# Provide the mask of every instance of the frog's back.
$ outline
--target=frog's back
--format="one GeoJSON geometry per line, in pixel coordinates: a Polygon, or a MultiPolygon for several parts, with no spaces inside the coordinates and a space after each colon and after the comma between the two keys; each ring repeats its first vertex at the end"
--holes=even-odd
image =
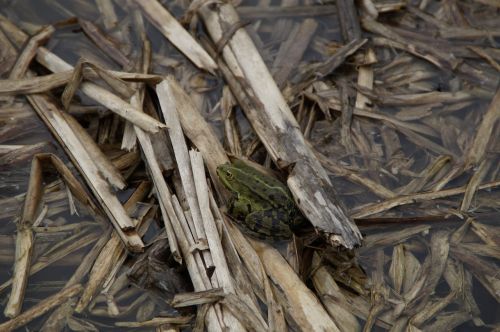
{"type": "MultiPolygon", "coordinates": [[[[280,206],[285,206],[289,208],[294,207],[293,198],[287,186],[279,180],[252,167],[240,160],[233,161],[234,166],[243,171],[246,175],[250,175],[253,181],[258,185],[254,188],[250,187],[248,189],[257,195],[271,202],[281,202],[280,206]],[[258,190],[254,189],[258,187],[258,190]]],[[[251,183],[252,181],[247,182],[251,183]]]]}

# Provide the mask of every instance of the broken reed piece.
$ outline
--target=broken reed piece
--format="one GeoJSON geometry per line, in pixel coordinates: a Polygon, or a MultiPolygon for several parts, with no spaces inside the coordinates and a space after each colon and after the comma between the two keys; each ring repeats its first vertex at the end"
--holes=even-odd
{"type": "Polygon", "coordinates": [[[482,285],[497,302],[500,301],[500,295],[498,292],[498,266],[490,261],[479,256],[464,248],[455,245],[450,249],[450,253],[453,258],[467,266],[470,272],[482,285]]]}
{"type": "Polygon", "coordinates": [[[167,10],[157,0],[149,0],[145,1],[139,0],[134,0],[134,3],[143,10],[150,22],[176,47],[199,68],[207,71],[213,74],[217,68],[216,64],[210,56],[198,43],[167,10]]]}
{"type": "Polygon", "coordinates": [[[64,107],[67,110],[72,99],[84,78],[83,73],[84,68],[89,68],[93,70],[93,72],[97,74],[97,77],[101,79],[124,99],[129,100],[130,98],[135,92],[128,84],[108,71],[93,63],[83,58],[80,58],[74,68],[72,77],[66,86],[61,97],[61,100],[64,107]]]}
{"type": "Polygon", "coordinates": [[[239,157],[242,157],[242,150],[237,123],[236,121],[234,109],[237,103],[227,85],[224,85],[222,92],[222,96],[220,100],[221,109],[221,113],[224,125],[224,129],[225,139],[227,147],[229,154],[239,157]]]}
{"type": "Polygon", "coordinates": [[[65,148],[67,152],[84,177],[99,203],[115,227],[115,228],[129,250],[136,252],[142,252],[144,244],[136,231],[134,225],[116,196],[111,190],[110,186],[103,176],[95,162],[74,131],[65,118],[68,114],[64,115],[62,110],[48,97],[43,95],[28,95],[28,100],[54,135],[65,148]]]}
{"type": "Polygon", "coordinates": [[[78,23],[83,30],[87,37],[99,48],[107,55],[112,58],[115,62],[119,64],[126,70],[130,69],[132,65],[131,61],[119,48],[116,42],[113,41],[94,24],[92,22],[85,20],[81,18],[78,18],[78,23]]]}
{"type": "Polygon", "coordinates": [[[472,203],[472,200],[476,193],[478,189],[480,184],[482,183],[486,176],[494,161],[487,159],[483,159],[480,163],[476,168],[467,185],[462,202],[460,207],[460,211],[467,213],[472,203]]]}
{"type": "Polygon", "coordinates": [[[361,38],[362,33],[357,12],[356,8],[356,4],[351,0],[340,0],[336,1],[336,5],[338,12],[338,18],[343,39],[345,43],[361,38]]]}
{"type": "MultiPolygon", "coordinates": [[[[146,73],[150,72],[151,62],[151,52],[152,54],[151,44],[147,38],[143,30],[141,34],[142,44],[142,50],[140,60],[140,62],[137,66],[141,72],[146,73]]],[[[130,151],[135,149],[137,144],[137,135],[135,131],[132,123],[128,122],[125,126],[122,140],[121,149],[124,149],[130,151]]],[[[142,110],[144,102],[145,94],[145,84],[138,82],[134,84],[136,91],[134,95],[132,96],[130,101],[133,106],[137,107],[137,109],[142,110]]],[[[145,29],[142,23],[141,25],[141,29],[145,29]]]]}
{"type": "Polygon", "coordinates": [[[275,285],[280,285],[279,288],[283,294],[287,305],[285,309],[302,331],[341,331],[330,317],[315,295],[306,286],[300,279],[290,266],[277,250],[269,245],[259,241],[250,240],[250,242],[258,254],[267,274],[275,285]]]}
{"type": "Polygon", "coordinates": [[[126,181],[120,172],[109,159],[99,147],[94,140],[84,128],[79,123],[76,119],[67,113],[61,112],[62,115],[78,137],[85,147],[86,150],[99,168],[103,176],[114,188],[123,189],[126,187],[126,181]]]}
{"type": "MultiPolygon", "coordinates": [[[[362,87],[365,89],[372,90],[374,83],[374,76],[373,65],[378,61],[375,54],[374,49],[370,48],[365,51],[363,65],[359,67],[358,77],[357,82],[358,86],[362,87]]],[[[356,97],[354,108],[371,110],[371,102],[369,98],[368,98],[359,91],[358,90],[356,97]]]]}
{"type": "Polygon", "coordinates": [[[433,179],[433,177],[447,165],[451,163],[452,159],[450,156],[446,155],[439,156],[423,170],[420,173],[417,177],[408,183],[401,187],[395,191],[400,195],[407,195],[412,193],[421,192],[424,187],[433,179]]]}
{"type": "Polygon", "coordinates": [[[492,58],[488,52],[482,48],[473,46],[468,46],[468,48],[478,55],[485,59],[497,72],[500,72],[500,64],[492,58]]]}
{"type": "Polygon", "coordinates": [[[344,63],[347,57],[357,52],[363,45],[367,43],[368,39],[355,39],[351,41],[347,44],[343,46],[332,56],[328,60],[314,68],[314,76],[322,78],[330,74],[343,63],[344,63]]]}
{"type": "Polygon", "coordinates": [[[179,293],[175,294],[174,298],[170,303],[173,307],[177,308],[198,305],[216,302],[224,298],[225,294],[223,288],[216,288],[202,291],[187,293],[179,293]]]}
{"type": "MultiPolygon", "coordinates": [[[[207,275],[205,266],[201,258],[201,253],[197,250],[191,250],[194,240],[192,234],[189,232],[184,231],[181,221],[186,223],[184,214],[178,203],[172,198],[173,201],[173,205],[178,207],[178,214],[171,221],[182,255],[192,282],[195,291],[203,291],[213,288],[207,275]]],[[[207,325],[218,331],[222,331],[223,322],[220,322],[216,311],[220,311],[220,307],[218,304],[210,304],[207,310],[206,316],[204,318],[207,325]],[[216,309],[217,305],[219,308],[216,309]]]]}
{"type": "MultiPolygon", "coordinates": [[[[50,25],[40,30],[37,34],[30,37],[27,42],[24,46],[21,52],[18,56],[16,61],[11,69],[9,76],[9,79],[19,79],[25,76],[29,66],[36,54],[38,47],[44,43],[48,40],[55,30],[53,26],[50,25]]],[[[13,98],[8,98],[7,100],[13,101],[13,98]]]]}
{"type": "Polygon", "coordinates": [[[314,271],[311,276],[312,282],[323,305],[329,314],[341,331],[360,331],[361,329],[360,325],[355,315],[349,309],[347,299],[343,294],[330,272],[322,263],[321,257],[315,252],[312,259],[312,271],[314,271]]]}
{"type": "Polygon", "coordinates": [[[32,60],[36,55],[37,48],[43,43],[48,40],[55,30],[53,26],[49,25],[30,38],[27,44],[24,48],[22,52],[17,59],[9,75],[9,79],[18,79],[23,77],[27,70],[32,60]]]}
{"type": "MultiPolygon", "coordinates": [[[[277,166],[283,168],[292,167],[287,183],[299,208],[320,233],[324,234],[327,240],[334,245],[352,248],[360,244],[362,236],[356,226],[348,216],[344,208],[338,200],[327,174],[313,153],[306,144],[300,130],[299,126],[261,57],[245,30],[237,29],[222,50],[223,57],[231,71],[227,68],[222,71],[234,95],[239,102],[251,124],[277,166]]],[[[200,8],[200,13],[214,42],[217,43],[223,37],[228,25],[232,26],[238,24],[239,19],[231,4],[218,4],[200,8]]]]}
{"type": "Polygon", "coordinates": [[[31,261],[34,243],[34,237],[32,227],[35,220],[42,193],[42,172],[40,162],[35,156],[32,162],[28,190],[26,196],[22,215],[16,224],[17,231],[16,236],[16,244],[14,270],[11,292],[9,296],[9,300],[4,309],[4,316],[11,318],[16,317],[21,311],[30,268],[31,268],[31,261]]]}
{"type": "Polygon", "coordinates": [[[388,290],[385,283],[384,278],[384,254],[382,249],[377,249],[373,258],[375,267],[372,271],[371,279],[373,284],[370,291],[371,299],[370,308],[363,328],[363,332],[367,332],[372,331],[372,329],[378,316],[380,315],[385,306],[388,290]]]}
{"type": "MultiPolygon", "coordinates": [[[[220,217],[224,223],[223,228],[227,237],[231,239],[231,243],[238,254],[238,264],[242,264],[248,275],[247,283],[254,293],[267,304],[268,324],[271,331],[286,331],[286,326],[284,314],[284,306],[278,303],[270,282],[266,275],[263,264],[256,251],[250,243],[248,238],[242,234],[238,227],[231,222],[229,222],[227,217],[221,214],[220,217]]],[[[254,313],[260,313],[256,315],[264,325],[266,323],[255,303],[254,313]]],[[[215,202],[212,196],[211,201],[213,210],[218,211],[215,202]]]]}
{"type": "Polygon", "coordinates": [[[115,326],[120,327],[138,328],[145,327],[145,328],[150,327],[156,327],[160,330],[162,325],[175,326],[184,326],[188,325],[191,320],[195,317],[193,316],[179,316],[175,317],[156,317],[149,320],[139,322],[135,321],[127,322],[115,322],[115,326]]]}
{"type": "Polygon", "coordinates": [[[286,41],[282,43],[273,63],[272,69],[273,75],[277,85],[282,88],[291,74],[292,70],[298,66],[310,42],[315,34],[318,24],[316,20],[311,18],[307,18],[301,23],[294,23],[293,27],[286,41]]]}

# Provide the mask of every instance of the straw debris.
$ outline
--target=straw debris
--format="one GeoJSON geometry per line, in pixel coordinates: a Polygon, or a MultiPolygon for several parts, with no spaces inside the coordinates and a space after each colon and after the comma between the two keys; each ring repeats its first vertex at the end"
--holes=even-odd
{"type": "Polygon", "coordinates": [[[498,0],[401,2],[371,0],[308,4],[292,1],[249,4],[214,1],[168,2],[155,0],[116,2],[108,0],[63,2],[56,0],[43,3],[60,21],[28,2],[6,2],[0,11],[0,265],[6,273],[0,285],[4,297],[0,330],[92,331],[117,329],[219,331],[405,331],[495,329],[500,323],[490,310],[500,302],[498,201],[499,171],[500,68],[498,0]],[[233,187],[224,179],[219,166],[232,162],[257,169],[233,187]],[[277,242],[275,229],[290,231],[291,237],[277,242]]]}

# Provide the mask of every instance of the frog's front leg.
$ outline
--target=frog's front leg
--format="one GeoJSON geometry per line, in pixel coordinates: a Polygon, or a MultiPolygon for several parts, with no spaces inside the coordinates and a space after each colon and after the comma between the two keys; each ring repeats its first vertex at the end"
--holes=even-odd
{"type": "Polygon", "coordinates": [[[287,210],[274,208],[253,212],[247,215],[245,219],[245,226],[255,233],[259,233],[260,237],[278,240],[291,239],[292,233],[287,223],[285,222],[289,217],[287,210]]]}
{"type": "Polygon", "coordinates": [[[248,201],[243,199],[239,199],[236,195],[231,202],[230,207],[228,212],[233,218],[237,220],[242,221],[244,220],[246,216],[252,212],[251,205],[248,201]]]}

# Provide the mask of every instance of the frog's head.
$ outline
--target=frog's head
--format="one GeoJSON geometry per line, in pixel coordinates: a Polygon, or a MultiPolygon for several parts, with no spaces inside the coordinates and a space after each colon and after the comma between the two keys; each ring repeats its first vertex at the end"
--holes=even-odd
{"type": "Polygon", "coordinates": [[[219,178],[226,188],[233,191],[237,191],[238,190],[237,185],[238,187],[235,174],[237,170],[236,169],[233,165],[228,163],[229,164],[224,164],[217,167],[217,174],[219,178]]]}

